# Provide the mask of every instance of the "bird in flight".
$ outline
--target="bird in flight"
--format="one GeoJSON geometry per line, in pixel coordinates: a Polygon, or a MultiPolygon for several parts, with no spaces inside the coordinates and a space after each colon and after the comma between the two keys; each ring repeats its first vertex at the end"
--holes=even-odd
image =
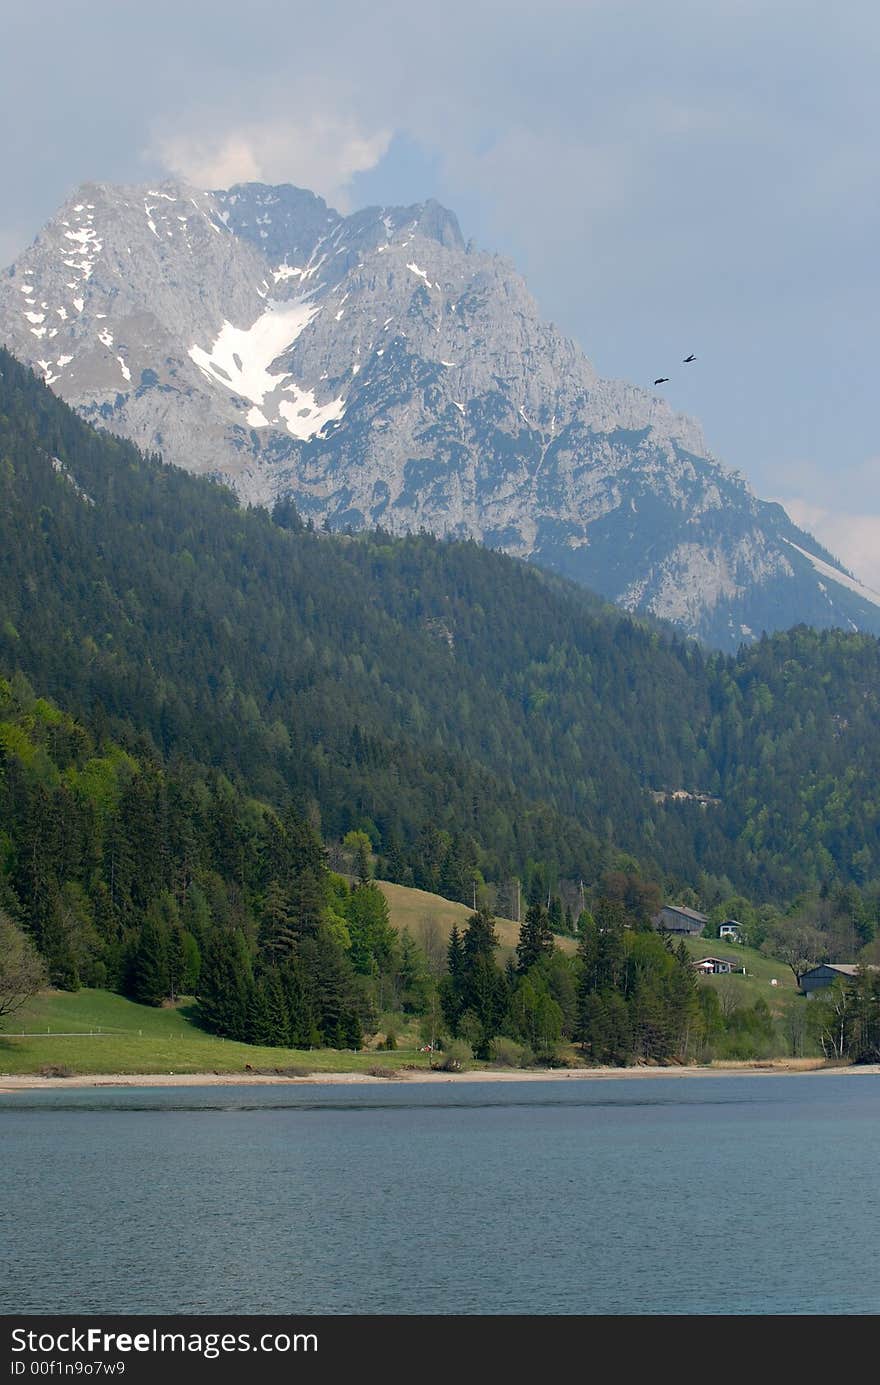
{"type": "Polygon", "coordinates": [[[669,382],[668,381],[670,377],[660,377],[655,379],[653,383],[654,385],[658,385],[661,383],[669,382]]]}
{"type": "Polygon", "coordinates": [[[697,359],[694,354],[691,354],[684,358],[683,359],[683,363],[690,363],[697,359]]]}

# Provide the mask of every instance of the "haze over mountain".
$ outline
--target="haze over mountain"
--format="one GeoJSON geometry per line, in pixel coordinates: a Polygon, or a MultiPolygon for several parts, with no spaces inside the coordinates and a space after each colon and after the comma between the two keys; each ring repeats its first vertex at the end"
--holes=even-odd
{"type": "Polygon", "coordinates": [[[777,505],[762,502],[709,452],[698,425],[645,388],[600,378],[579,348],[546,322],[511,264],[465,244],[455,217],[434,201],[408,208],[372,208],[344,217],[303,189],[248,184],[212,194],[170,183],[155,187],[83,186],[0,280],[0,338],[85,416],[190,470],[225,480],[245,502],[267,504],[291,495],[304,515],[336,527],[373,525],[473,538],[572,577],[630,610],[651,612],[722,648],[798,622],[880,631],[880,597],[854,580],[777,505]]]}

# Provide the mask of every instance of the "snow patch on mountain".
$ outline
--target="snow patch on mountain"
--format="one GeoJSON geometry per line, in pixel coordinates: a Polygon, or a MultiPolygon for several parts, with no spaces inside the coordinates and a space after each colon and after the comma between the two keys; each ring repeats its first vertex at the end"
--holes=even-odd
{"type": "Polygon", "coordinates": [[[286,390],[295,396],[292,402],[283,399],[278,402],[278,412],[285,421],[290,434],[302,440],[306,440],[324,431],[328,424],[338,422],[343,418],[345,410],[345,400],[339,397],[322,406],[317,403],[313,390],[301,390],[294,384],[286,386],[286,390]]]}
{"type": "Polygon", "coordinates": [[[209,380],[223,384],[233,392],[246,398],[253,404],[261,406],[267,394],[277,388],[284,374],[269,369],[283,351],[291,346],[320,310],[317,306],[298,299],[287,303],[273,300],[251,326],[242,330],[226,320],[213,344],[207,349],[193,343],[187,353],[209,380]]]}
{"type": "MultiPolygon", "coordinates": [[[[785,542],[808,560],[816,572],[859,596],[874,605],[880,607],[880,594],[796,544],[787,538],[785,542]]],[[[818,585],[825,591],[821,583],[818,585]]]]}
{"type": "Polygon", "coordinates": [[[507,261],[466,244],[454,216],[434,202],[407,208],[367,208],[344,217],[304,189],[247,184],[212,194],[171,182],[157,187],[87,186],[68,202],[0,280],[0,337],[86,417],[172,462],[228,483],[243,502],[268,505],[288,494],[315,523],[370,525],[472,538],[563,573],[630,608],[668,617],[688,632],[731,648],[753,632],[805,620],[822,625],[867,622],[880,597],[809,555],[807,538],[777,506],[762,506],[741,478],[710,455],[700,427],[647,388],[600,377],[580,348],[542,318],[522,279],[507,261]]]}

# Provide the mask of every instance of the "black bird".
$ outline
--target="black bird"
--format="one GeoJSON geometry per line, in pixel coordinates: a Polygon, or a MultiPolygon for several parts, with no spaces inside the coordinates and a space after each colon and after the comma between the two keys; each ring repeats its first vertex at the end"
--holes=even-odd
{"type": "Polygon", "coordinates": [[[683,358],[683,363],[690,363],[697,359],[694,354],[690,354],[685,358],[683,358]]]}
{"type": "Polygon", "coordinates": [[[660,377],[654,380],[654,385],[658,385],[661,383],[669,382],[668,381],[670,377],[660,377]]]}

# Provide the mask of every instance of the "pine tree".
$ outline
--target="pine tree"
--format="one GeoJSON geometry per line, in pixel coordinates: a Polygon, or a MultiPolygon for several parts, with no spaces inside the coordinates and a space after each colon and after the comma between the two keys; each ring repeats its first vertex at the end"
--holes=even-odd
{"type": "Polygon", "coordinates": [[[167,937],[167,960],[168,994],[172,1001],[176,1000],[178,995],[183,989],[183,981],[185,969],[185,958],[183,936],[183,930],[177,926],[169,930],[167,937]]]}
{"type": "Polygon", "coordinates": [[[424,954],[405,927],[400,934],[397,961],[395,972],[395,988],[400,1008],[409,1013],[423,1013],[431,985],[424,954]]]}
{"type": "Polygon", "coordinates": [[[447,975],[442,978],[439,985],[440,1002],[444,1021],[451,1034],[457,1036],[459,1023],[465,1008],[463,999],[467,964],[463,941],[455,923],[451,931],[447,951],[447,975]]]}
{"type": "Polygon", "coordinates": [[[155,917],[148,915],[144,921],[132,958],[130,974],[130,993],[133,999],[142,1004],[159,1006],[169,993],[169,981],[166,937],[155,917]]]}
{"type": "Polygon", "coordinates": [[[507,995],[504,978],[491,955],[480,953],[473,959],[468,961],[461,998],[463,1013],[475,1017],[480,1032],[469,1038],[475,1051],[475,1057],[484,1058],[489,1057],[489,1043],[499,1030],[506,1009],[507,995]]]}
{"type": "Polygon", "coordinates": [[[65,924],[60,895],[54,892],[42,925],[41,949],[47,965],[49,981],[52,986],[62,990],[79,991],[81,980],[77,960],[71,945],[70,933],[65,924]]]}
{"type": "Polygon", "coordinates": [[[269,1046],[273,1043],[272,1030],[265,989],[261,979],[257,979],[249,989],[246,1005],[245,1036],[248,1043],[261,1046],[269,1046]]]}
{"type": "Polygon", "coordinates": [[[547,910],[541,901],[530,904],[521,927],[516,950],[517,960],[517,968],[520,974],[524,974],[544,956],[550,955],[554,951],[555,944],[547,910]]]}
{"type": "Polygon", "coordinates": [[[342,1032],[343,1048],[359,1051],[363,1046],[363,1033],[359,1017],[355,1008],[349,1008],[344,1014],[342,1024],[342,1032]]]}
{"type": "Polygon", "coordinates": [[[284,963],[279,971],[288,1017],[288,1033],[287,1042],[292,1048],[305,1049],[318,1046],[320,1042],[320,1035],[302,979],[301,964],[293,954],[284,963]]]}
{"type": "Polygon", "coordinates": [[[199,1010],[205,1026],[211,1031],[233,1039],[246,1040],[248,1010],[252,980],[249,958],[243,938],[224,928],[216,930],[209,940],[202,966],[199,983],[199,1010]]]}
{"type": "Polygon", "coordinates": [[[277,879],[272,879],[265,890],[261,911],[258,942],[260,951],[270,966],[277,965],[294,946],[297,934],[294,926],[291,903],[288,893],[277,879]]]}
{"type": "Polygon", "coordinates": [[[278,971],[273,968],[264,976],[263,981],[269,1037],[267,1042],[274,1046],[284,1047],[289,1043],[290,1021],[285,994],[278,971]]]}
{"type": "Polygon", "coordinates": [[[469,917],[463,940],[463,951],[467,968],[472,966],[480,959],[492,958],[499,942],[495,927],[494,918],[488,910],[480,909],[469,917]]]}
{"type": "Polygon", "coordinates": [[[387,972],[391,967],[396,949],[397,937],[391,924],[387,900],[381,890],[371,881],[359,884],[345,900],[345,916],[351,941],[350,954],[353,967],[359,973],[369,975],[374,965],[378,972],[387,972]]]}
{"type": "Polygon", "coordinates": [[[459,987],[464,974],[465,958],[464,946],[457,925],[453,924],[447,949],[447,967],[450,978],[455,986],[459,987]]]}

